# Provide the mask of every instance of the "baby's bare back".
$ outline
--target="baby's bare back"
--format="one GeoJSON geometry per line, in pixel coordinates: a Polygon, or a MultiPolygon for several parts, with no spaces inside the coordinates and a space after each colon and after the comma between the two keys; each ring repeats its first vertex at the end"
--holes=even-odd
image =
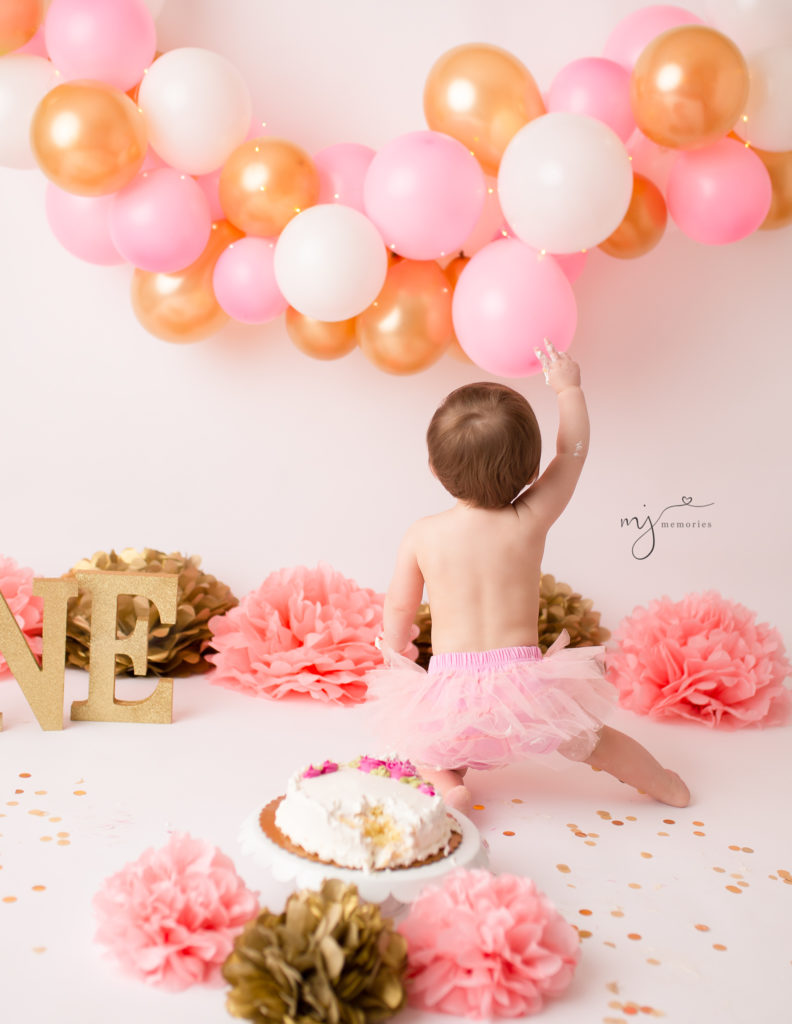
{"type": "Polygon", "coordinates": [[[537,638],[540,569],[547,530],[527,507],[486,510],[459,505],[449,510],[416,523],[416,556],[425,581],[432,617],[432,644],[435,652],[488,650],[501,647],[535,645],[537,638]]]}

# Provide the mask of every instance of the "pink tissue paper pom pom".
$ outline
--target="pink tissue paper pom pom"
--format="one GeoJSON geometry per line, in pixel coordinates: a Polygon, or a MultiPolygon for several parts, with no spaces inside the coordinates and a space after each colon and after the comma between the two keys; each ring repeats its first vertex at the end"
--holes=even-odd
{"type": "Polygon", "coordinates": [[[423,1009],[476,1018],[515,1017],[535,1013],[542,1008],[545,998],[559,995],[570,983],[579,955],[579,939],[576,929],[566,921],[530,879],[511,875],[492,875],[487,871],[458,869],[445,877],[441,886],[424,888],[399,929],[408,944],[408,1001],[423,1009]]]}
{"type": "MultiPolygon", "coordinates": [[[[0,590],[8,605],[10,610],[34,653],[40,656],[42,649],[42,642],[43,600],[32,595],[33,573],[32,569],[20,567],[12,558],[0,555],[0,590]]],[[[11,675],[6,662],[0,652],[0,678],[11,675]]]]}
{"type": "Polygon", "coordinates": [[[776,725],[788,720],[791,696],[783,683],[791,668],[779,632],[767,623],[756,623],[756,613],[711,591],[701,594],[689,594],[676,603],[666,597],[650,602],[648,609],[639,606],[621,622],[613,637],[619,646],[607,653],[607,677],[618,687],[621,706],[654,718],[682,717],[714,728],[733,729],[754,725],[776,725]]]}
{"type": "Polygon", "coordinates": [[[322,562],[314,569],[301,566],[275,571],[254,591],[246,595],[235,609],[208,622],[213,634],[211,646],[217,653],[206,656],[217,668],[210,678],[213,683],[256,696],[278,699],[287,695],[306,695],[325,702],[346,703],[364,701],[366,692],[365,674],[382,663],[382,657],[372,644],[382,627],[384,595],[363,588],[322,562]]]}
{"type": "Polygon", "coordinates": [[[161,849],[150,849],[106,880],[93,899],[99,922],[96,941],[107,947],[127,973],[152,985],[178,992],[197,983],[221,983],[220,968],[232,950],[234,940],[244,924],[259,912],[258,894],[247,889],[230,859],[214,846],[188,835],[175,833],[161,849]]]}

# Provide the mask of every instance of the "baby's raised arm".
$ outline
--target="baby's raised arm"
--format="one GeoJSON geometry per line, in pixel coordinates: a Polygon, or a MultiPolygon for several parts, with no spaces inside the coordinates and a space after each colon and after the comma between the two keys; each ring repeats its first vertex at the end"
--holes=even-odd
{"type": "Polygon", "coordinates": [[[589,421],[585,398],[580,386],[580,370],[578,364],[565,353],[557,353],[551,343],[546,342],[550,360],[537,349],[548,383],[557,394],[559,410],[559,425],[555,457],[542,475],[515,504],[526,508],[549,526],[558,518],[568,503],[575,489],[588,451],[590,432],[589,421]]]}

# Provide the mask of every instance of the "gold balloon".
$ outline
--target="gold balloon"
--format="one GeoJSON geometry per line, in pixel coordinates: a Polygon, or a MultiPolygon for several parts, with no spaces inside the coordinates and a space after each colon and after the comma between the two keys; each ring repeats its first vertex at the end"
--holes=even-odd
{"type": "Polygon", "coordinates": [[[215,298],[212,281],[215,264],[223,251],[233,242],[242,237],[242,233],[226,220],[214,222],[209,241],[201,256],[186,269],[173,273],[158,273],[136,269],[133,275],[131,293],[133,309],[142,326],[152,334],[167,341],[178,343],[188,343],[200,340],[218,331],[229,319],[215,298]]]}
{"type": "Polygon", "coordinates": [[[319,175],[313,161],[302,149],[284,139],[258,138],[244,143],[231,153],[221,172],[219,186],[220,202],[228,220],[247,234],[266,237],[276,236],[296,214],[317,202],[319,194],[319,175]]]}
{"type": "Polygon", "coordinates": [[[636,173],[633,177],[633,187],[631,199],[628,209],[621,223],[609,237],[599,244],[599,248],[610,256],[625,259],[635,258],[646,254],[659,243],[665,231],[667,220],[667,208],[662,194],[655,184],[645,176],[636,173]]]}
{"type": "Polygon", "coordinates": [[[309,317],[290,307],[286,310],[285,321],[287,332],[291,340],[300,351],[314,358],[322,360],[331,360],[345,356],[357,346],[355,318],[333,322],[326,322],[309,317]]]}
{"type": "Polygon", "coordinates": [[[0,4],[0,55],[17,50],[31,40],[40,26],[44,13],[43,0],[3,0],[0,4]]]}
{"type": "Polygon", "coordinates": [[[760,230],[770,230],[785,226],[792,222],[792,152],[772,152],[760,150],[752,147],[754,152],[763,162],[769,173],[772,186],[772,197],[769,211],[764,221],[760,226],[760,230]]]}
{"type": "Polygon", "coordinates": [[[503,152],[515,133],[531,120],[546,112],[539,89],[529,71],[514,55],[498,47],[482,43],[462,45],[448,51],[435,62],[426,81],[423,100],[426,119],[430,128],[450,135],[462,142],[476,157],[487,174],[496,175],[503,152]]]}
{"type": "Polygon", "coordinates": [[[31,142],[34,155],[43,173],[61,189],[81,196],[99,196],[115,192],[130,182],[143,164],[147,145],[145,123],[141,113],[127,95],[112,86],[98,81],[76,80],[57,86],[43,97],[33,116],[31,127],[31,142]]]}
{"type": "Polygon", "coordinates": [[[452,289],[448,278],[435,262],[404,259],[389,268],[384,286],[374,303],[357,317],[358,342],[365,355],[379,368],[392,374],[405,375],[421,371],[436,362],[448,347],[453,337],[451,310],[452,289]]]}
{"type": "Polygon", "coordinates": [[[693,148],[713,143],[728,133],[742,112],[748,97],[749,77],[745,60],[737,47],[728,37],[713,29],[702,25],[685,25],[660,34],[642,51],[633,71],[631,81],[631,104],[638,128],[655,143],[670,148],[693,148]]]}
{"type": "MultiPolygon", "coordinates": [[[[454,289],[460,275],[471,259],[461,254],[455,258],[446,266],[444,271],[451,284],[454,289]]],[[[464,363],[472,364],[472,361],[462,348],[455,334],[455,332],[447,350],[448,354],[455,359],[464,363]]]]}

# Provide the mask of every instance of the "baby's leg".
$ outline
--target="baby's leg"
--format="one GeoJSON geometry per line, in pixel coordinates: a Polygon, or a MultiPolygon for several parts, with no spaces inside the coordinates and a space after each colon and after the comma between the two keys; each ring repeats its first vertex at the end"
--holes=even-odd
{"type": "Polygon", "coordinates": [[[464,786],[463,777],[467,769],[463,768],[459,769],[435,770],[419,767],[420,775],[434,786],[443,797],[447,804],[463,813],[467,813],[472,808],[472,798],[468,789],[464,786]]]}
{"type": "Polygon", "coordinates": [[[585,761],[593,767],[604,770],[618,779],[644,792],[663,803],[679,807],[686,807],[690,801],[690,794],[686,785],[676,773],[663,768],[643,746],[625,734],[604,725],[599,734],[599,742],[585,761]]]}

